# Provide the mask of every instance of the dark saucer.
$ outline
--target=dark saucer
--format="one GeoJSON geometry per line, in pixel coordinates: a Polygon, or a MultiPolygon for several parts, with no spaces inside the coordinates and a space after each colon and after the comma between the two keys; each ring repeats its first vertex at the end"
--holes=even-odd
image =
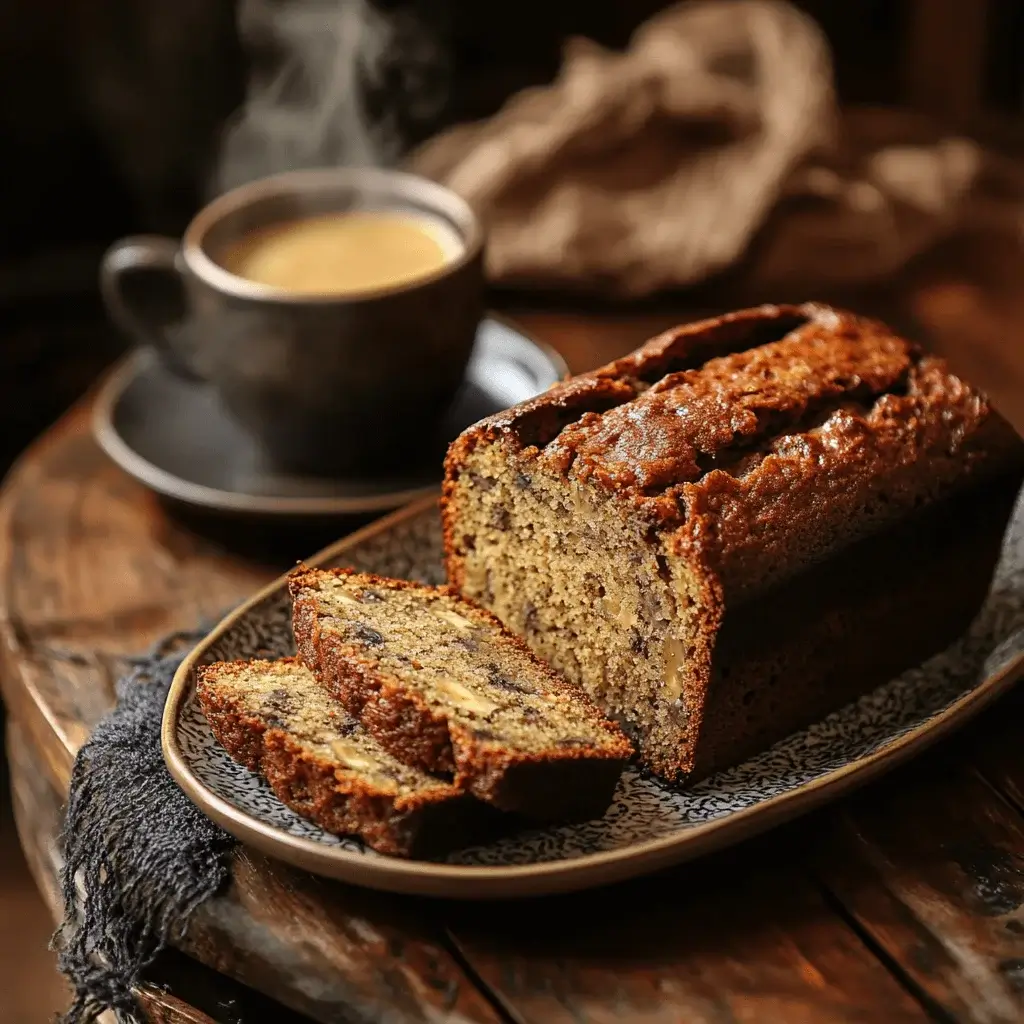
{"type": "Polygon", "coordinates": [[[509,324],[489,317],[481,322],[463,387],[438,430],[436,457],[389,477],[358,479],[330,479],[281,475],[267,465],[251,439],[226,415],[212,389],[186,382],[165,369],[151,350],[140,350],[127,357],[103,384],[94,406],[93,431],[100,446],[123,470],[160,495],[197,508],[254,515],[309,516],[346,515],[386,511],[433,492],[440,482],[440,460],[446,443],[474,421],[543,392],[565,374],[565,366],[558,354],[524,336],[509,324]]]}

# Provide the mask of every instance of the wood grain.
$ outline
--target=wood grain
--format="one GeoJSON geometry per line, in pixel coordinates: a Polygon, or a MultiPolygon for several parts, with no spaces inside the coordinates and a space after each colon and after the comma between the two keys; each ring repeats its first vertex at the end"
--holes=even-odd
{"type": "Polygon", "coordinates": [[[455,942],[476,972],[499,996],[515,1020],[540,1024],[626,1020],[649,1024],[749,1022],[776,1024],[852,1021],[924,1021],[928,1016],[825,903],[816,888],[793,866],[797,859],[790,832],[758,841],[705,862],[593,893],[521,902],[501,908],[502,926],[492,926],[497,909],[481,906],[451,911],[450,925],[455,942]]]}
{"type": "Polygon", "coordinates": [[[1019,810],[1024,810],[1024,752],[1021,747],[1024,734],[1024,685],[1011,693],[1000,705],[1001,714],[986,716],[983,722],[985,729],[971,730],[968,759],[983,778],[1019,810]]]}
{"type": "Polygon", "coordinates": [[[811,869],[864,933],[900,971],[928,1005],[954,1020],[1006,1024],[1024,1019],[1024,822],[1018,812],[958,757],[942,753],[899,773],[890,784],[873,788],[847,802],[827,819],[827,827],[813,840],[810,856],[811,869]]]}
{"type": "Polygon", "coordinates": [[[233,864],[231,889],[225,896],[209,901],[196,914],[183,947],[203,962],[320,1021],[347,1020],[372,1023],[383,1020],[402,1022],[445,1020],[457,1024],[496,1024],[501,1020],[449,953],[429,910],[422,904],[321,880],[242,849],[233,864]]]}
{"type": "Polygon", "coordinates": [[[0,534],[6,541],[0,554],[0,641],[6,666],[4,694],[39,748],[47,751],[46,763],[56,781],[65,787],[74,753],[112,701],[113,683],[124,667],[123,656],[142,651],[163,634],[213,618],[271,576],[272,572],[231,557],[196,536],[169,528],[155,498],[116,469],[97,448],[89,432],[87,408],[81,405],[11,471],[0,506],[0,534]]]}

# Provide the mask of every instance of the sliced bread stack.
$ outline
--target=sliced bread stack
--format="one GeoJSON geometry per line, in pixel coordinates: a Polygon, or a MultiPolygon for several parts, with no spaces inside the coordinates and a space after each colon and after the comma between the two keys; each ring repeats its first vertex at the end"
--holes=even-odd
{"type": "Polygon", "coordinates": [[[395,760],[318,685],[312,673],[297,659],[212,664],[201,669],[197,693],[215,736],[233,758],[263,775],[282,802],[331,832],[359,836],[370,846],[383,853],[407,856],[429,856],[471,837],[484,822],[471,806],[473,800],[450,783],[395,760]]]}
{"type": "Polygon", "coordinates": [[[213,664],[200,669],[197,694],[216,737],[235,759],[264,775],[281,801],[333,833],[357,835],[380,853],[423,857],[451,850],[493,830],[497,810],[532,821],[563,822],[587,820],[604,814],[632,748],[620,729],[605,718],[583,691],[557,675],[489,613],[443,589],[348,571],[299,568],[290,578],[297,659],[213,664]]]}

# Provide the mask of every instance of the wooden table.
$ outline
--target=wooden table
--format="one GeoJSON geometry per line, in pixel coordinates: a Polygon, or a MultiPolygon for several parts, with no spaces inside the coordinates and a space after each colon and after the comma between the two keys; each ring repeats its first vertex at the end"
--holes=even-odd
{"type": "MultiPolygon", "coordinates": [[[[392,897],[321,881],[242,849],[234,856],[231,889],[199,910],[180,951],[160,957],[139,993],[151,1021],[532,1022],[741,1022],[944,1021],[1011,1022],[1024,1018],[1024,695],[1013,693],[968,729],[906,768],[810,818],[702,862],[597,892],[496,906],[392,897]]],[[[103,457],[89,436],[87,402],[68,413],[30,449],[8,478],[0,505],[0,630],[10,758],[20,838],[42,892],[54,905],[60,811],[74,753],[110,703],[123,660],[162,635],[218,613],[314,547],[313,539],[256,529],[243,556],[185,525],[103,457]]],[[[917,321],[930,340],[998,397],[1019,427],[1024,425],[1024,301],[1016,296],[1020,268],[982,245],[971,257],[973,270],[993,264],[980,282],[936,264],[921,269],[892,315],[917,321]]],[[[682,315],[678,310],[585,317],[547,313],[519,316],[528,329],[559,347],[575,371],[615,356],[682,315]]]]}

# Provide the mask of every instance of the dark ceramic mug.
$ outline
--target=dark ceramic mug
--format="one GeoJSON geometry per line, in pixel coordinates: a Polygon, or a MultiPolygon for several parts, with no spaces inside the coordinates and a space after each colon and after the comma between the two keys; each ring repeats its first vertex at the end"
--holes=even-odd
{"type": "Polygon", "coordinates": [[[173,371],[214,387],[229,414],[255,438],[273,466],[286,471],[313,473],[365,473],[393,468],[414,458],[460,387],[483,311],[483,233],[479,222],[465,201],[441,186],[413,175],[382,169],[336,169],[289,172],[242,186],[209,203],[190,223],[181,242],[148,235],[123,239],[106,252],[101,269],[101,289],[110,315],[136,342],[153,347],[173,371]],[[435,272],[408,283],[360,294],[305,295],[256,283],[230,273],[221,264],[226,250],[249,232],[278,222],[347,209],[403,211],[431,219],[458,239],[459,250],[435,272]]]}

